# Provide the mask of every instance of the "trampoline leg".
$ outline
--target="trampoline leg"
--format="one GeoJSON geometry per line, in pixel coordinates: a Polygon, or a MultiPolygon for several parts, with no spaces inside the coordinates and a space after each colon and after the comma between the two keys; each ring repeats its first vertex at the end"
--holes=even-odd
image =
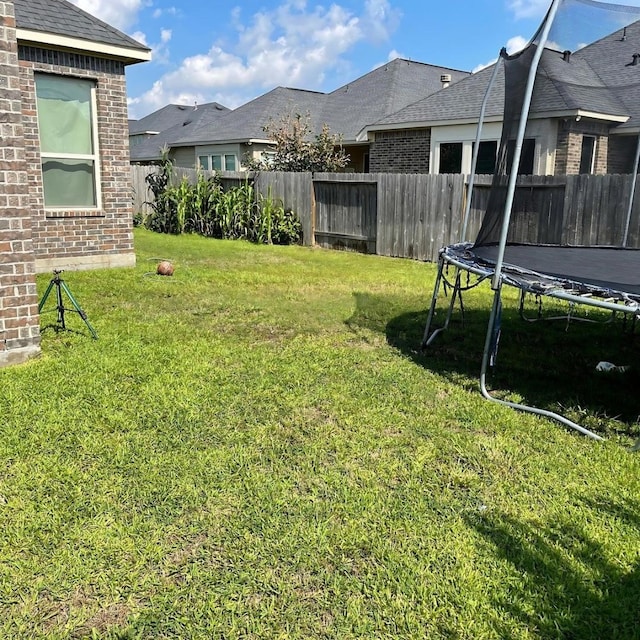
{"type": "Polygon", "coordinates": [[[501,286],[494,291],[494,297],[486,336],[480,375],[480,386],[482,395],[488,400],[518,410],[531,413],[552,419],[565,425],[595,440],[601,441],[605,439],[574,422],[557,413],[517,403],[506,401],[493,397],[486,388],[486,375],[494,341],[495,329],[501,303],[501,286]]]}
{"type": "Polygon", "coordinates": [[[444,266],[444,261],[441,256],[439,260],[437,276],[436,279],[430,307],[426,324],[421,345],[422,350],[429,345],[435,337],[442,329],[437,329],[434,333],[430,335],[431,327],[435,313],[435,309],[441,283],[444,266]]]}
{"type": "Polygon", "coordinates": [[[431,327],[435,313],[435,309],[443,272],[444,264],[444,260],[440,259],[438,273],[432,299],[428,317],[420,349],[424,349],[432,343],[436,336],[448,328],[453,312],[456,296],[460,296],[461,306],[462,300],[460,290],[460,284],[461,270],[456,266],[456,276],[451,298],[449,305],[447,314],[443,326],[435,330],[431,334],[431,327]]]}

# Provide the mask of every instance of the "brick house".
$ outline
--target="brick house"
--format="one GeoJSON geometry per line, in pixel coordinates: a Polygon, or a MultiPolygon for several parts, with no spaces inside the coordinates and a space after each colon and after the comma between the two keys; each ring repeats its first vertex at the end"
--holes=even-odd
{"type": "Polygon", "coordinates": [[[0,366],[21,362],[38,353],[40,339],[35,274],[55,268],[82,269],[135,265],[132,236],[132,206],[130,198],[125,73],[126,65],[150,59],[149,49],[108,25],[87,14],[65,0],[0,0],[0,28],[2,32],[0,88],[0,343],[0,366]]]}
{"type": "Polygon", "coordinates": [[[132,147],[132,162],[146,162],[160,157],[160,148],[165,144],[169,149],[169,156],[177,166],[191,168],[195,166],[217,170],[245,170],[247,157],[256,160],[273,152],[273,143],[265,132],[265,126],[280,122],[283,117],[308,114],[310,125],[316,135],[325,123],[332,134],[340,135],[343,147],[351,160],[347,170],[366,173],[369,167],[369,140],[358,137],[365,126],[439,90],[444,83],[458,81],[469,76],[469,72],[397,58],[329,93],[286,87],[278,87],[232,110],[216,105],[205,111],[198,106],[198,111],[187,115],[188,126],[173,126],[162,135],[149,138],[141,147],[132,147]]]}
{"type": "MultiPolygon", "coordinates": [[[[540,69],[532,104],[521,164],[521,173],[542,175],[632,173],[640,129],[640,86],[637,79],[640,68],[640,22],[636,22],[573,52],[545,50],[540,62],[540,69]]],[[[448,87],[370,125],[360,134],[370,142],[370,171],[378,172],[470,173],[473,150],[481,106],[494,66],[453,83],[448,87]]],[[[479,151],[477,173],[492,173],[502,129],[505,75],[501,66],[488,102],[479,151]]]]}

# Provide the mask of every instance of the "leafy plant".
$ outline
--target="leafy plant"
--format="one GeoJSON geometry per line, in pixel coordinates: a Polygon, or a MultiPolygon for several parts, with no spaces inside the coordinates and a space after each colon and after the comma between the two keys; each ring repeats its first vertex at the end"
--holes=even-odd
{"type": "Polygon", "coordinates": [[[162,154],[162,159],[157,171],[147,175],[145,179],[154,197],[145,203],[151,207],[152,212],[145,221],[145,226],[151,230],[162,233],[176,233],[177,225],[177,209],[175,205],[175,195],[171,186],[171,181],[173,174],[173,164],[168,155],[166,148],[162,154]]]}
{"type": "Polygon", "coordinates": [[[309,115],[304,117],[300,114],[283,116],[278,122],[271,122],[262,129],[274,142],[273,152],[266,158],[247,160],[250,169],[257,170],[285,171],[298,172],[308,171],[315,172],[334,172],[342,170],[348,163],[350,157],[343,149],[341,136],[332,134],[329,129],[328,125],[324,124],[319,133],[312,135],[312,128],[309,115]]]}
{"type": "Polygon", "coordinates": [[[185,176],[176,186],[172,185],[174,175],[172,163],[167,160],[160,165],[159,171],[146,178],[155,197],[154,201],[149,203],[154,212],[144,221],[148,229],[162,233],[195,233],[209,237],[229,239],[246,239],[252,242],[267,244],[294,244],[301,240],[301,225],[299,219],[291,210],[285,211],[282,200],[273,198],[269,189],[267,196],[257,193],[248,178],[238,186],[224,190],[217,175],[207,178],[202,172],[198,172],[195,184],[191,184],[185,176]]]}

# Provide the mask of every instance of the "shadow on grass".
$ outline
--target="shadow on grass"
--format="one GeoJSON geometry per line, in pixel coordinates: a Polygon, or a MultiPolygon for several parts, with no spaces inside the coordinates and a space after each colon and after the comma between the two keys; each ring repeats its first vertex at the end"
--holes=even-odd
{"type": "MultiPolygon", "coordinates": [[[[640,341],[619,318],[608,324],[556,321],[525,322],[518,314],[516,305],[504,304],[498,364],[488,374],[488,385],[496,396],[562,413],[586,427],[607,434],[615,432],[632,437],[640,436],[640,428],[637,423],[640,412],[637,390],[640,386],[640,341]],[[631,367],[625,374],[596,372],[596,365],[603,360],[631,367]]],[[[354,330],[360,327],[385,334],[388,343],[420,365],[470,389],[479,390],[479,377],[491,300],[478,300],[465,308],[463,324],[458,308],[447,331],[441,334],[425,351],[420,348],[427,318],[428,298],[418,310],[407,308],[410,303],[399,297],[354,293],[356,309],[347,323],[354,330]]],[[[449,299],[440,299],[434,327],[441,326],[449,299]]],[[[608,316],[598,313],[591,316],[604,321],[608,316]]]]}
{"type": "MultiPolygon", "coordinates": [[[[504,580],[504,587],[494,598],[494,607],[542,638],[617,639],[640,638],[640,615],[637,610],[640,593],[640,563],[625,564],[607,555],[608,550],[579,524],[564,515],[558,522],[543,524],[537,521],[522,522],[505,513],[494,512],[468,518],[468,524],[477,530],[488,544],[492,546],[509,574],[517,573],[518,578],[504,580]]],[[[590,500],[583,500],[587,509],[592,510],[592,521],[604,520],[613,515],[628,527],[636,529],[636,535],[640,535],[639,504],[621,501],[616,504],[599,505],[590,500]]],[[[499,619],[493,622],[500,637],[510,637],[511,630],[499,619]]]]}

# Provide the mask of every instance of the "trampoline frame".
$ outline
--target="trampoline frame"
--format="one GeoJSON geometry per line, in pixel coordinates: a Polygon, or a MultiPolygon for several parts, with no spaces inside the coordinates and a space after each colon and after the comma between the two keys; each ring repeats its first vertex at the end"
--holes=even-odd
{"type": "MultiPolygon", "coordinates": [[[[498,287],[494,291],[494,296],[485,343],[480,374],[480,387],[482,395],[487,399],[505,406],[553,419],[589,437],[601,441],[602,437],[560,414],[546,410],[497,398],[488,391],[486,384],[488,367],[494,362],[499,334],[497,323],[502,304],[502,287],[506,285],[520,289],[521,296],[527,293],[553,298],[574,305],[583,305],[626,315],[640,316],[640,296],[564,278],[559,278],[503,262],[499,275],[498,287]]],[[[438,335],[448,329],[454,310],[456,298],[460,301],[463,314],[462,293],[486,280],[492,280],[492,289],[498,272],[495,264],[474,255],[472,243],[465,242],[445,247],[440,251],[436,279],[421,346],[423,350],[430,346],[438,335]],[[432,330],[438,298],[443,282],[453,288],[443,326],[432,330]],[[472,286],[462,287],[462,272],[473,274],[479,278],[472,286]],[[456,269],[453,284],[445,279],[444,270],[449,265],[456,269]]]]}

